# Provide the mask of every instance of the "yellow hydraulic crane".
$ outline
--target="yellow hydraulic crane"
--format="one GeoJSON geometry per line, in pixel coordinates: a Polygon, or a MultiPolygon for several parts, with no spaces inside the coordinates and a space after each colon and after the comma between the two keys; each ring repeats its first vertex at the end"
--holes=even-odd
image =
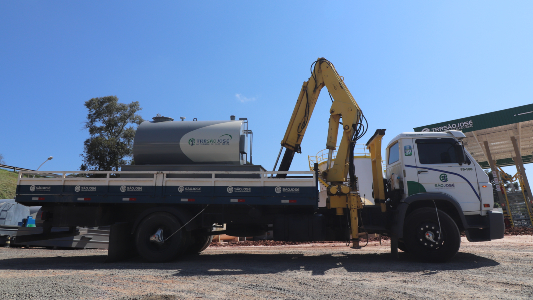
{"type": "MultiPolygon", "coordinates": [[[[362,208],[362,203],[357,188],[357,181],[353,168],[353,148],[358,138],[362,136],[366,130],[363,123],[364,117],[361,110],[350,92],[344,83],[343,79],[337,72],[332,63],[324,58],[319,58],[312,66],[311,75],[307,81],[303,83],[301,90],[281,145],[286,148],[279,171],[288,171],[295,152],[301,153],[300,146],[320,92],[322,88],[326,86],[333,101],[330,110],[329,126],[326,147],[329,151],[327,169],[319,175],[329,184],[327,191],[327,207],[336,209],[337,215],[343,215],[346,207],[350,212],[351,231],[354,249],[359,247],[358,216],[357,210],[362,208]],[[335,159],[332,159],[332,152],[336,149],[339,126],[341,124],[343,133],[335,159]]],[[[378,195],[384,195],[382,176],[375,185],[378,195]]],[[[379,147],[370,147],[371,153],[376,159],[376,153],[381,151],[379,142],[379,147]]],[[[378,136],[380,142],[383,135],[378,136]]],[[[279,173],[278,177],[286,176],[279,173]]]]}

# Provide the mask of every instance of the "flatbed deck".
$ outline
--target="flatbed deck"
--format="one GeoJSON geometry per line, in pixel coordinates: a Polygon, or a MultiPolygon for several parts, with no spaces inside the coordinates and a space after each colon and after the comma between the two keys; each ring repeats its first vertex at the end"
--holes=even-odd
{"type": "Polygon", "coordinates": [[[318,178],[316,172],[304,171],[269,172],[265,171],[120,171],[116,172],[98,171],[89,172],[73,171],[53,171],[41,172],[27,171],[19,173],[16,202],[31,206],[49,203],[79,203],[112,204],[133,202],[138,203],[161,204],[224,204],[247,205],[287,205],[292,206],[301,205],[318,207],[318,178]],[[275,177],[278,174],[286,174],[286,178],[275,177]]]}

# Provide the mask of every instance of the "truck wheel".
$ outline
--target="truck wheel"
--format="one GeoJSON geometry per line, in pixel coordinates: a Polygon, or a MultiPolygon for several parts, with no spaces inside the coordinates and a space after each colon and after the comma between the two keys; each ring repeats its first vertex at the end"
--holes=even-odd
{"type": "Polygon", "coordinates": [[[420,258],[423,260],[434,262],[445,262],[452,258],[458,251],[460,247],[460,233],[458,228],[454,221],[449,215],[438,209],[438,219],[436,210],[433,208],[420,208],[409,214],[406,219],[404,229],[404,241],[407,252],[411,253],[414,257],[420,258]]]}
{"type": "Polygon", "coordinates": [[[174,234],[181,226],[177,218],[168,213],[160,212],[149,214],[139,225],[135,235],[135,242],[138,253],[144,259],[150,262],[163,262],[170,261],[176,258],[186,250],[187,244],[187,240],[185,231],[181,230],[174,234]],[[169,236],[170,238],[166,240],[169,236]]]}
{"type": "Polygon", "coordinates": [[[212,235],[205,235],[205,233],[199,232],[193,235],[194,240],[192,244],[189,247],[186,252],[186,254],[193,255],[201,253],[204,250],[211,244],[213,237],[212,235]]]}

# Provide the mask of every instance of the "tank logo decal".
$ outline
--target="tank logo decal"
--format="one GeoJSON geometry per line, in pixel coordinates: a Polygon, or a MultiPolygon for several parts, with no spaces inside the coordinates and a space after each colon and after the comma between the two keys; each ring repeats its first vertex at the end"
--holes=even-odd
{"type": "Polygon", "coordinates": [[[228,186],[227,188],[227,192],[229,193],[233,193],[233,187],[232,186],[228,186]]]}
{"type": "Polygon", "coordinates": [[[211,139],[201,138],[203,139],[191,138],[187,141],[190,146],[201,145],[209,145],[207,146],[214,145],[229,145],[231,140],[232,140],[232,136],[229,134],[224,134],[219,137],[220,138],[211,139]]]}
{"type": "Polygon", "coordinates": [[[79,191],[86,192],[94,192],[96,191],[96,187],[92,186],[83,186],[77,185],[74,190],[76,191],[74,192],[81,192],[79,191]]]}
{"type": "Polygon", "coordinates": [[[278,193],[300,193],[299,188],[293,188],[287,187],[289,188],[283,188],[279,186],[278,185],[275,189],[275,192],[278,193]]]}
{"type": "Polygon", "coordinates": [[[120,187],[120,191],[123,192],[142,192],[142,186],[127,186],[123,185],[120,187]]]}
{"type": "Polygon", "coordinates": [[[31,185],[29,189],[30,189],[31,192],[36,192],[34,191],[41,192],[49,192],[51,191],[51,187],[49,186],[39,186],[31,185]]]}
{"type": "Polygon", "coordinates": [[[224,122],[190,130],[184,128],[178,133],[186,132],[179,139],[179,150],[186,156],[177,160],[190,161],[185,163],[200,163],[233,164],[241,164],[242,162],[239,154],[240,146],[240,138],[243,127],[241,122],[224,122]]]}
{"type": "Polygon", "coordinates": [[[180,193],[187,192],[201,192],[201,187],[189,187],[179,186],[178,188],[178,192],[180,193]]]}

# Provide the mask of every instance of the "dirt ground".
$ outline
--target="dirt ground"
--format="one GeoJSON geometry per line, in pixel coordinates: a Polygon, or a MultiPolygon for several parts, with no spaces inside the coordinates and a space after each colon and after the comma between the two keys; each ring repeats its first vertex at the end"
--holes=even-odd
{"type": "Polygon", "coordinates": [[[533,299],[533,235],[517,236],[507,236],[501,240],[479,243],[470,243],[463,238],[460,252],[450,262],[441,264],[421,263],[401,252],[398,259],[393,259],[389,253],[389,242],[370,242],[368,246],[359,250],[353,250],[340,243],[306,244],[279,246],[252,246],[210,247],[199,256],[189,257],[171,263],[157,264],[146,263],[137,258],[117,263],[105,263],[106,250],[52,250],[37,248],[0,248],[0,299],[237,299],[355,299],[359,298],[382,299],[533,299]]]}

